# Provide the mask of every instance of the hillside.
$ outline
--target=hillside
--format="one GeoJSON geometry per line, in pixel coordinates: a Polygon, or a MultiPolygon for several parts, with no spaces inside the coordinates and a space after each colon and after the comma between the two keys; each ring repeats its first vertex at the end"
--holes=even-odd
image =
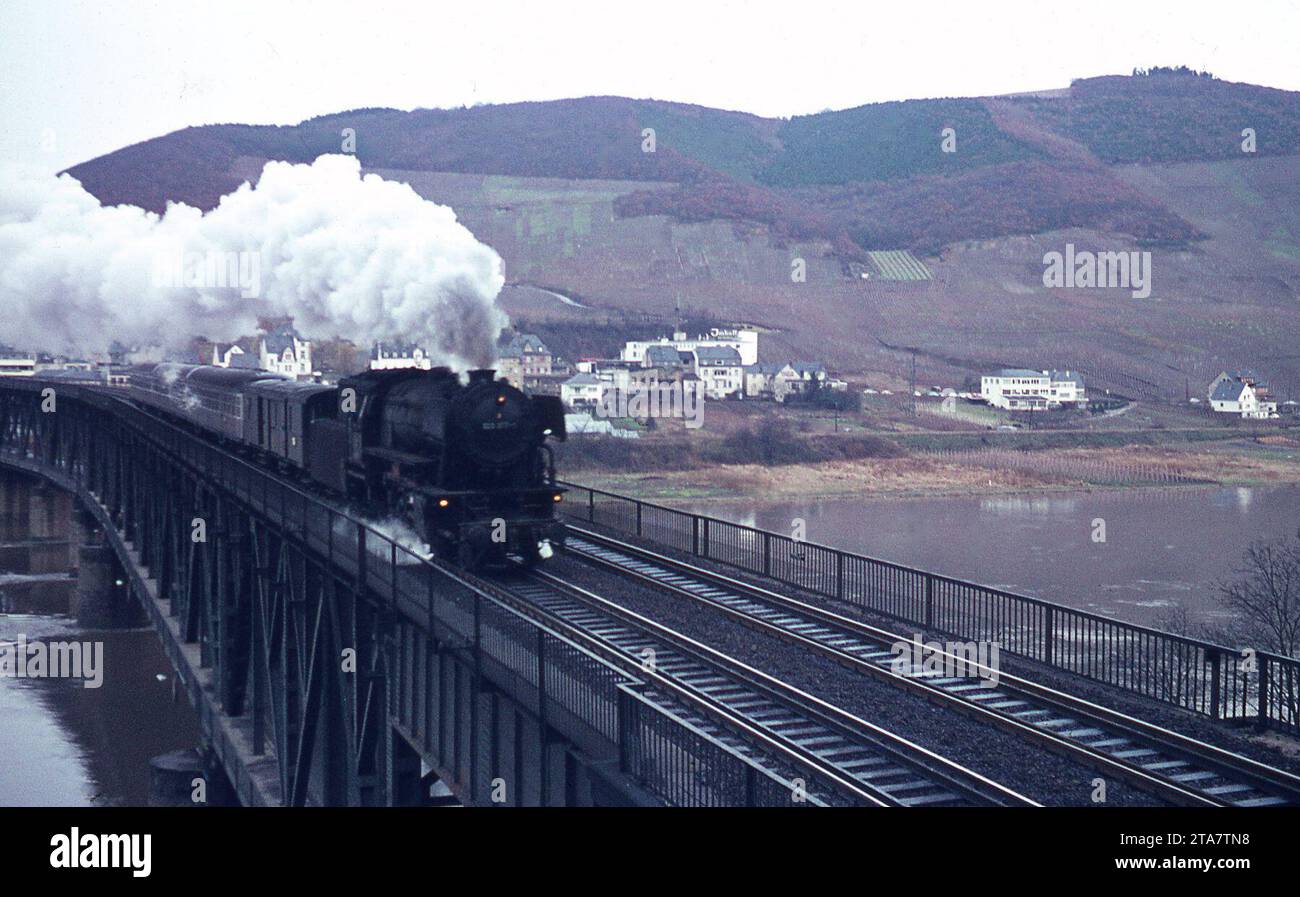
{"type": "Polygon", "coordinates": [[[724,220],[770,227],[777,236],[814,237],[835,241],[839,254],[850,257],[858,250],[903,247],[930,253],[951,242],[1074,227],[1105,229],[1153,241],[1184,242],[1199,236],[1186,220],[1112,176],[1105,162],[1206,161],[1239,157],[1241,128],[1256,127],[1259,156],[1300,153],[1300,95],[1180,73],[1079,80],[1063,96],[1000,99],[938,99],[885,103],[780,120],[675,103],[607,97],[442,110],[364,109],[313,119],[296,126],[213,125],[176,132],[76,166],[70,172],[106,203],[133,203],[159,212],[171,200],[208,208],[244,179],[236,159],[305,161],[340,148],[345,127],[356,132],[356,153],[367,168],[514,176],[674,183],[676,190],[632,190],[616,207],[621,215],[666,215],[682,221],[724,220]],[[643,152],[643,130],[655,130],[654,152],[643,152]],[[941,145],[941,133],[951,127],[956,139],[949,153],[941,145]]]}
{"type": "Polygon", "coordinates": [[[1300,390],[1300,218],[1300,95],[1175,71],[1135,77],[1086,79],[1051,94],[877,104],[783,121],[680,104],[606,97],[449,110],[357,110],[285,127],[226,125],[187,129],[76,166],[71,172],[105,202],[127,202],[158,210],[171,200],[209,207],[272,158],[302,161],[339,149],[343,128],[355,129],[357,153],[367,170],[410,184],[421,195],[452,206],[473,232],[503,255],[510,284],[501,301],[514,317],[557,334],[580,330],[607,352],[629,326],[663,329],[680,313],[765,324],[764,356],[822,358],[847,373],[894,386],[903,382],[915,346],[922,380],[953,385],[983,366],[1006,364],[1079,368],[1102,388],[1177,401],[1223,366],[1266,369],[1282,390],[1300,390]],[[1050,291],[1042,286],[1043,254],[1071,242],[1083,248],[1151,251],[1155,285],[1149,301],[1115,290],[1050,291]],[[1257,153],[1242,153],[1240,131],[1256,128],[1257,153]],[[807,282],[789,280],[793,257],[807,261],[807,282]],[[956,130],[956,153],[942,153],[940,131],[956,130]],[[642,152],[642,129],[656,130],[655,153],[642,152]]]}

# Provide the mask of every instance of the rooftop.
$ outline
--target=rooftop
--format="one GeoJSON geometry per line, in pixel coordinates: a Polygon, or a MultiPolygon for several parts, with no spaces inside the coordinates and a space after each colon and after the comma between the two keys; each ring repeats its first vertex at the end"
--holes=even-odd
{"type": "Polygon", "coordinates": [[[652,345],[647,348],[645,355],[646,361],[653,366],[666,365],[671,366],[680,365],[682,361],[680,354],[674,346],[668,345],[652,345]]]}
{"type": "Polygon", "coordinates": [[[819,362],[790,362],[790,366],[800,375],[825,373],[825,368],[823,364],[819,362]]]}
{"type": "Polygon", "coordinates": [[[1228,379],[1221,382],[1215,389],[1211,396],[1211,401],[1223,401],[1234,402],[1239,400],[1247,384],[1237,380],[1228,379]]]}
{"type": "Polygon", "coordinates": [[[518,357],[524,354],[547,354],[551,352],[536,334],[520,333],[513,336],[499,354],[503,357],[518,357]]]}
{"type": "Polygon", "coordinates": [[[602,382],[599,378],[594,375],[587,373],[578,373],[564,382],[562,385],[567,386],[583,386],[596,385],[602,382]]]}
{"type": "Polygon", "coordinates": [[[714,365],[712,366],[734,365],[738,366],[740,362],[740,355],[734,348],[726,347],[700,347],[695,350],[697,364],[714,365]]]}
{"type": "Polygon", "coordinates": [[[371,359],[388,358],[409,358],[414,356],[414,351],[419,350],[423,354],[427,355],[423,348],[415,344],[400,340],[376,342],[371,348],[370,355],[371,359]]]}

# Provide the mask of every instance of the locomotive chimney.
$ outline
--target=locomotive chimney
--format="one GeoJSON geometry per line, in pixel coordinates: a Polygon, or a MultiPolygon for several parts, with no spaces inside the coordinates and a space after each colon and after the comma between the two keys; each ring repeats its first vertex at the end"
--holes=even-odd
{"type": "Polygon", "coordinates": [[[492,383],[495,379],[495,369],[474,369],[469,371],[469,384],[472,385],[479,383],[492,383]]]}

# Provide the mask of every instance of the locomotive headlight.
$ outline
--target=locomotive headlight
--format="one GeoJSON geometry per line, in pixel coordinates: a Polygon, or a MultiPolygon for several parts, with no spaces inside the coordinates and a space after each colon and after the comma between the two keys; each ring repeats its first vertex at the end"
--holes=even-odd
{"type": "Polygon", "coordinates": [[[496,403],[499,405],[504,405],[506,402],[506,396],[500,393],[496,398],[496,403]]]}
{"type": "Polygon", "coordinates": [[[442,498],[438,500],[438,506],[442,508],[448,507],[450,503],[450,500],[446,498],[442,498]]]}
{"type": "Polygon", "coordinates": [[[561,493],[557,493],[553,495],[553,502],[557,503],[561,502],[563,497],[561,493]]]}

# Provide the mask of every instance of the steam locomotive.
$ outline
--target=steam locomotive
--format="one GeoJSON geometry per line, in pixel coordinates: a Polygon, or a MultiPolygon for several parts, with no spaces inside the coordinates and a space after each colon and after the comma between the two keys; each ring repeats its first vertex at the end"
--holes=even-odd
{"type": "Polygon", "coordinates": [[[435,554],[470,569],[504,563],[511,554],[527,565],[537,564],[562,539],[563,529],[554,512],[565,491],[556,487],[554,461],[548,439],[565,440],[564,410],[559,398],[527,395],[487,370],[470,371],[467,384],[447,368],[370,371],[342,379],[337,386],[293,381],[265,371],[168,363],[135,367],[126,378],[131,399],[178,417],[227,444],[235,444],[262,463],[348,500],[371,516],[396,516],[406,521],[435,554]]]}

